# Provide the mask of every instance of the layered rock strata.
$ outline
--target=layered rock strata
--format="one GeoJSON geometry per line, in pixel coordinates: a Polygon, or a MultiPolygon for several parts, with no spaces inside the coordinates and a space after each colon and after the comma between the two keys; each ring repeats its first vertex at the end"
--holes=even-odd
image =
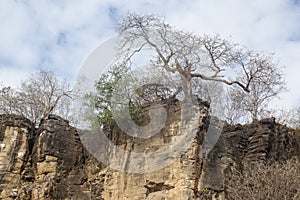
{"type": "MultiPolygon", "coordinates": [[[[134,139],[117,127],[113,127],[105,133],[114,144],[116,148],[121,148],[129,152],[146,153],[150,151],[155,152],[162,148],[169,147],[179,142],[177,138],[186,132],[193,133],[192,138],[184,153],[179,154],[167,165],[154,171],[147,170],[155,160],[161,162],[160,158],[153,158],[152,162],[145,160],[139,165],[146,173],[131,173],[114,169],[109,166],[105,166],[91,155],[81,141],[77,130],[69,125],[67,121],[57,116],[51,116],[46,120],[42,121],[39,127],[35,128],[29,120],[13,115],[0,115],[0,195],[1,199],[118,199],[217,199],[226,199],[226,181],[230,178],[232,170],[241,168],[243,163],[260,161],[267,162],[275,162],[295,157],[300,158],[299,136],[292,130],[275,122],[272,118],[259,121],[252,124],[231,126],[222,124],[216,119],[211,119],[208,115],[207,107],[200,105],[194,107],[196,115],[191,117],[189,123],[184,123],[182,119],[182,110],[178,102],[167,106],[167,119],[164,128],[157,134],[149,139],[134,139]],[[209,139],[208,135],[209,122],[214,123],[217,130],[223,130],[214,147],[210,149],[205,144],[209,139]],[[192,122],[197,124],[197,128],[189,126],[192,122]]],[[[125,167],[138,164],[128,158],[124,158],[125,167]]],[[[139,119],[142,124],[144,119],[139,119]]]]}

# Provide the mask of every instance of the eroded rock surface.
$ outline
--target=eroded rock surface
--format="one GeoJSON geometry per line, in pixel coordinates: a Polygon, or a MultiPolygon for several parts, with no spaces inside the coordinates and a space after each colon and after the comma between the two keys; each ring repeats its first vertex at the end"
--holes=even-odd
{"type": "MultiPolygon", "coordinates": [[[[12,115],[0,115],[0,195],[2,199],[11,199],[17,198],[20,194],[20,187],[22,187],[24,181],[29,180],[33,180],[33,176],[30,169],[31,165],[30,159],[34,141],[35,139],[35,131],[33,125],[30,121],[18,116],[12,115]]],[[[25,190],[27,188],[21,188],[25,190]]]]}
{"type": "Polygon", "coordinates": [[[98,161],[92,161],[93,158],[86,152],[82,144],[75,128],[71,127],[67,121],[57,116],[50,116],[49,119],[42,121],[39,128],[35,129],[29,120],[13,115],[1,115],[0,120],[1,129],[0,136],[0,144],[2,147],[0,154],[1,174],[0,195],[1,199],[92,199],[98,199],[101,194],[97,193],[98,188],[93,190],[96,180],[95,168],[99,165],[98,161]],[[97,198],[93,198],[96,194],[97,198]]]}
{"type": "Polygon", "coordinates": [[[203,160],[203,164],[199,187],[199,196],[209,199],[226,199],[226,183],[231,176],[234,169],[240,170],[245,163],[258,162],[271,163],[295,158],[300,159],[300,143],[299,136],[292,130],[282,125],[276,123],[274,118],[266,119],[250,124],[233,126],[227,125],[224,126],[222,134],[214,148],[209,154],[207,158],[203,160]]]}
{"type": "MultiPolygon", "coordinates": [[[[181,154],[168,165],[155,171],[146,171],[151,163],[146,160],[138,164],[148,173],[129,173],[116,170],[104,165],[97,160],[85,149],[75,128],[71,127],[67,121],[57,116],[51,116],[46,120],[42,121],[40,127],[36,129],[29,120],[13,115],[0,115],[0,199],[120,199],[126,199],[130,200],[141,199],[226,199],[226,183],[233,169],[240,169],[243,163],[256,161],[275,162],[295,157],[300,158],[299,136],[286,127],[276,123],[274,119],[266,119],[252,124],[231,126],[225,125],[216,145],[204,158],[208,149],[204,148],[208,126],[210,119],[205,106],[195,107],[197,115],[193,116],[190,120],[198,124],[197,129],[193,131],[192,141],[187,147],[185,153],[181,154]]],[[[129,152],[147,153],[149,150],[154,152],[164,147],[171,147],[177,142],[176,138],[180,138],[178,134],[189,130],[188,123],[182,123],[180,103],[174,103],[167,108],[168,117],[164,128],[156,135],[149,139],[134,139],[123,132],[117,127],[112,127],[107,133],[108,138],[117,146],[129,152]]],[[[122,162],[128,167],[136,163],[125,158],[122,162]]],[[[153,158],[153,161],[162,161],[161,158],[153,158]]]]}

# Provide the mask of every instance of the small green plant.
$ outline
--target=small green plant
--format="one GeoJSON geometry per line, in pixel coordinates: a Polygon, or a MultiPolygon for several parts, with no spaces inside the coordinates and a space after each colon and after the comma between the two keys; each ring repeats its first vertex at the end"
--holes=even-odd
{"type": "Polygon", "coordinates": [[[114,67],[111,69],[106,73],[101,75],[101,76],[97,82],[95,83],[96,93],[90,93],[85,95],[86,101],[87,99],[86,105],[92,109],[95,112],[91,114],[86,116],[92,123],[94,125],[107,126],[113,123],[113,116],[111,106],[111,99],[115,88],[118,82],[121,78],[123,73],[126,73],[127,69],[125,68],[118,67],[114,67]]]}
{"type": "Polygon", "coordinates": [[[106,73],[101,75],[99,79],[95,84],[96,92],[87,94],[85,97],[87,101],[85,104],[93,110],[92,114],[86,116],[92,123],[93,126],[103,126],[103,128],[107,128],[114,125],[116,119],[129,118],[136,119],[143,114],[142,107],[138,103],[133,101],[132,97],[130,97],[129,88],[133,84],[130,76],[128,76],[129,70],[129,68],[122,66],[114,66],[106,73]],[[124,106],[127,100],[128,102],[129,106],[124,106]],[[113,112],[113,106],[117,111],[113,112]],[[124,97],[127,98],[126,101],[123,99],[124,97]],[[130,78],[123,78],[127,76],[130,78]],[[121,89],[117,88],[121,86],[121,89]]]}

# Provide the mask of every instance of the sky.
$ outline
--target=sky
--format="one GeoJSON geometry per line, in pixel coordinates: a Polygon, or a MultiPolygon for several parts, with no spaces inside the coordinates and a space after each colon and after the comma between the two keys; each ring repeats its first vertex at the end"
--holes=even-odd
{"type": "Polygon", "coordinates": [[[224,37],[230,37],[235,41],[251,49],[269,53],[274,52],[276,60],[283,66],[286,77],[288,90],[274,105],[291,107],[300,105],[300,54],[300,0],[294,0],[183,0],[131,0],[127,1],[121,0],[67,0],[63,1],[57,0],[48,1],[30,0],[0,0],[0,81],[7,85],[16,86],[30,75],[40,70],[51,70],[71,81],[75,80],[84,61],[95,48],[116,34],[115,25],[121,17],[129,12],[156,14],[165,17],[166,22],[180,29],[198,34],[220,34],[224,37]]]}

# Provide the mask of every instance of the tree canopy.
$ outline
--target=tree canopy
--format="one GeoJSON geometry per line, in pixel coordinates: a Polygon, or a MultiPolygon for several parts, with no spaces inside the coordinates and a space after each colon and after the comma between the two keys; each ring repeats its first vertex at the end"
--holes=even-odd
{"type": "Polygon", "coordinates": [[[0,91],[0,112],[10,114],[17,114],[27,118],[33,121],[37,126],[41,119],[45,119],[49,117],[50,114],[58,114],[67,119],[70,115],[70,99],[74,94],[72,90],[66,82],[50,71],[40,71],[38,72],[22,82],[20,87],[15,89],[11,87],[3,87],[0,91]]]}
{"type": "Polygon", "coordinates": [[[259,81],[266,84],[268,80],[265,75],[274,73],[274,65],[265,66],[266,59],[264,55],[250,51],[234,42],[219,35],[210,36],[206,35],[199,36],[191,33],[178,30],[169,25],[161,18],[155,15],[141,15],[130,13],[125,16],[118,26],[118,30],[122,37],[120,44],[120,48],[125,56],[125,62],[131,61],[132,57],[142,51],[142,49],[149,48],[154,51],[154,60],[151,61],[158,67],[163,67],[166,71],[180,73],[183,89],[187,99],[192,95],[191,79],[198,78],[205,80],[221,82],[230,85],[236,85],[246,92],[250,92],[250,86],[253,81],[259,81]]]}
{"type": "Polygon", "coordinates": [[[119,75],[113,74],[113,69],[109,72],[111,76],[103,75],[100,79],[96,86],[100,95],[97,102],[97,106],[102,105],[101,112],[106,113],[110,108],[111,95],[113,92],[112,86],[117,84],[121,77],[122,66],[131,73],[138,70],[131,70],[130,66],[134,62],[135,56],[144,55],[143,49],[149,51],[152,57],[148,60],[151,66],[148,70],[139,70],[138,78],[123,85],[133,88],[134,93],[127,93],[131,103],[144,103],[150,100],[161,99],[165,96],[168,98],[174,97],[182,92],[185,101],[192,101],[193,96],[196,95],[207,100],[211,103],[215,103],[218,110],[225,110],[224,106],[231,111],[225,113],[227,119],[234,122],[250,113],[253,120],[257,119],[270,100],[280,94],[285,88],[284,76],[278,63],[274,61],[273,55],[260,52],[256,52],[245,48],[228,38],[224,38],[219,35],[210,35],[204,34],[200,36],[195,34],[177,29],[166,23],[164,19],[156,15],[141,15],[133,13],[128,13],[120,22],[117,26],[117,30],[120,35],[119,46],[120,58],[116,64],[119,66],[115,72],[119,75]],[[177,76],[168,76],[169,82],[162,81],[156,78],[165,73],[174,74],[177,76]],[[227,105],[218,105],[218,103],[211,101],[225,101],[227,105]],[[110,88],[109,92],[104,89],[108,84],[110,88]],[[213,83],[220,83],[227,87],[223,87],[213,83]],[[109,95],[104,98],[104,94],[109,95]]]}

